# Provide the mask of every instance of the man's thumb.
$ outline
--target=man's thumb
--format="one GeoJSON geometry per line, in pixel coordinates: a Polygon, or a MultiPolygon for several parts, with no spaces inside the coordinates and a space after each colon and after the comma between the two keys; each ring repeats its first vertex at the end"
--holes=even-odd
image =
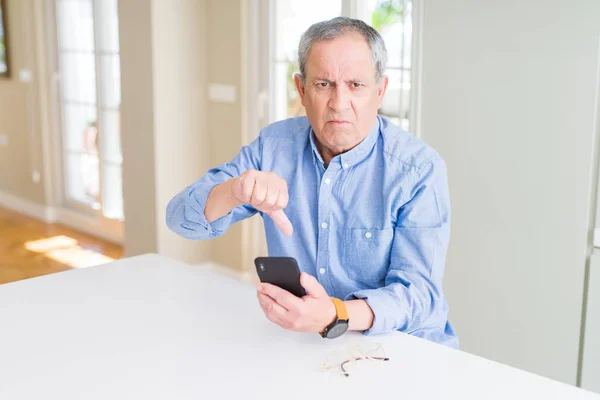
{"type": "Polygon", "coordinates": [[[284,235],[290,237],[293,233],[293,227],[289,219],[286,215],[283,210],[278,210],[276,211],[267,213],[274,222],[278,228],[284,235]]]}
{"type": "Polygon", "coordinates": [[[309,274],[302,272],[300,279],[301,284],[307,292],[307,295],[310,295],[314,297],[329,297],[323,286],[318,282],[316,278],[309,274]]]}

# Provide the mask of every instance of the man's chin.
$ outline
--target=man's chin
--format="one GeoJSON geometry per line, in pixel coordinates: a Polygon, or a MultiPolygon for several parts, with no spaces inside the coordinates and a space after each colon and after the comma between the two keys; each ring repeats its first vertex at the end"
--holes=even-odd
{"type": "Polygon", "coordinates": [[[322,139],[322,144],[326,146],[328,149],[336,154],[340,154],[356,146],[356,134],[352,128],[352,124],[343,124],[337,127],[328,126],[323,130],[321,135],[322,139]]]}
{"type": "Polygon", "coordinates": [[[353,148],[356,144],[352,142],[349,138],[345,137],[337,137],[333,136],[329,142],[329,148],[336,153],[339,154],[343,153],[353,148]]]}

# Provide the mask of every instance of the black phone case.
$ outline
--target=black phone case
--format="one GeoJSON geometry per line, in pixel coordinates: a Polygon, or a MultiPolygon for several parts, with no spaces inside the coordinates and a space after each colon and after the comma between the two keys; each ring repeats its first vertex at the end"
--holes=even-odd
{"type": "Polygon", "coordinates": [[[300,282],[300,271],[295,259],[291,257],[259,257],[255,259],[255,264],[258,276],[261,282],[272,284],[284,289],[298,297],[302,297],[306,295],[306,291],[302,286],[300,282]]]}

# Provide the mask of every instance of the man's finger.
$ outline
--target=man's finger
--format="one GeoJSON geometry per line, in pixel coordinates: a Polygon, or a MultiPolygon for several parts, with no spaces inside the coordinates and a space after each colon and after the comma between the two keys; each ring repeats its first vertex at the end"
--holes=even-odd
{"type": "Polygon", "coordinates": [[[274,315],[269,314],[265,313],[267,319],[273,323],[284,329],[288,330],[290,326],[290,324],[286,321],[274,315]]]}
{"type": "Polygon", "coordinates": [[[261,307],[266,314],[270,314],[279,318],[284,318],[288,313],[288,311],[267,295],[262,293],[258,293],[258,297],[261,307]]]}
{"type": "Polygon", "coordinates": [[[250,202],[251,198],[254,188],[256,182],[254,178],[250,175],[242,175],[239,179],[241,186],[242,197],[246,202],[250,202]]]}
{"type": "Polygon", "coordinates": [[[285,329],[287,329],[290,325],[289,320],[288,322],[289,315],[288,311],[283,308],[267,295],[263,294],[259,292],[258,295],[259,303],[267,319],[285,329]]]}
{"type": "Polygon", "coordinates": [[[275,206],[277,205],[277,200],[279,196],[279,190],[275,187],[269,187],[267,193],[266,197],[264,201],[260,206],[260,209],[264,211],[265,212],[271,212],[274,210],[276,210],[275,206]]]}
{"type": "Polygon", "coordinates": [[[277,302],[277,300],[273,298],[264,292],[264,288],[265,284],[261,284],[261,288],[257,293],[257,297],[259,301],[261,308],[266,312],[271,310],[276,305],[282,309],[283,311],[288,312],[286,308],[277,302]]]}
{"type": "Polygon", "coordinates": [[[287,190],[287,188],[284,189],[286,190],[280,190],[278,202],[278,207],[281,209],[287,207],[289,199],[289,194],[287,190]]]}
{"type": "Polygon", "coordinates": [[[250,203],[253,207],[257,208],[263,203],[267,196],[268,188],[263,182],[257,180],[255,184],[253,189],[251,198],[250,203]]]}
{"type": "Polygon", "coordinates": [[[284,235],[288,237],[293,234],[293,227],[289,219],[283,210],[279,210],[275,211],[266,213],[268,214],[274,222],[278,228],[284,235]]]}
{"type": "Polygon", "coordinates": [[[277,286],[267,283],[262,283],[260,293],[268,296],[287,311],[297,310],[303,305],[302,300],[295,296],[289,292],[277,286]]]}
{"type": "Polygon", "coordinates": [[[304,272],[301,273],[300,282],[306,291],[309,296],[321,298],[322,297],[329,297],[323,286],[318,282],[316,278],[309,274],[304,272]]]}
{"type": "Polygon", "coordinates": [[[269,312],[272,307],[272,304],[274,304],[274,301],[267,296],[259,292],[257,292],[257,298],[259,302],[259,304],[261,308],[265,313],[265,314],[269,312]]]}

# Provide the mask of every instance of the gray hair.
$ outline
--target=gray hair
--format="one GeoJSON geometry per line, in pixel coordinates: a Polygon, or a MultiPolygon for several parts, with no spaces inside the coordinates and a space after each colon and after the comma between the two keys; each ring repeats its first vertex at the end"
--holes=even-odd
{"type": "Polygon", "coordinates": [[[340,37],[349,32],[356,32],[362,35],[368,43],[371,50],[372,57],[376,72],[376,79],[378,83],[384,73],[387,61],[387,52],[384,41],[379,33],[372,27],[360,20],[346,17],[337,17],[330,20],[316,23],[310,26],[303,34],[300,40],[298,51],[298,60],[302,82],[304,83],[306,78],[306,64],[308,55],[313,45],[318,42],[332,40],[340,37]]]}

